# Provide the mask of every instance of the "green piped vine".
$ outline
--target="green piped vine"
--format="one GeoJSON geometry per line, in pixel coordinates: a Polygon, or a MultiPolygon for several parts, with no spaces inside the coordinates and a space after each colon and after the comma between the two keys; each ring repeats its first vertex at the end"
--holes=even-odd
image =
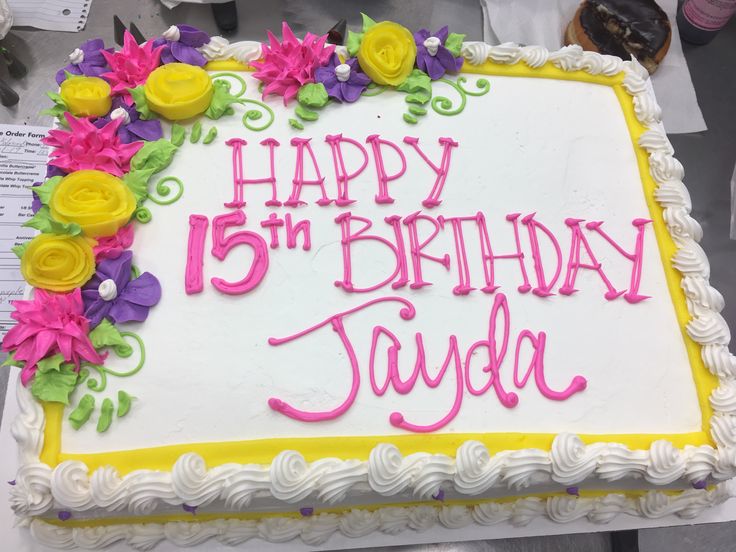
{"type": "Polygon", "coordinates": [[[148,197],[151,201],[159,205],[170,205],[177,201],[182,196],[184,189],[182,181],[177,177],[171,175],[160,178],[155,187],[155,190],[159,197],[154,196],[149,192],[148,197]],[[171,193],[171,187],[166,183],[171,182],[176,183],[177,189],[176,193],[172,197],[168,198],[171,193]]]}
{"type": "Polygon", "coordinates": [[[459,94],[459,104],[455,104],[452,100],[444,96],[436,96],[432,98],[431,105],[432,109],[437,113],[444,116],[449,116],[456,115],[463,111],[466,105],[468,96],[481,96],[486,94],[490,89],[490,82],[486,79],[477,79],[476,84],[479,90],[475,91],[469,90],[463,86],[467,82],[467,78],[460,76],[456,82],[445,78],[441,78],[436,82],[441,82],[450,86],[459,94]]]}
{"type": "MultiPolygon", "coordinates": [[[[109,320],[105,319],[90,333],[90,339],[94,347],[99,351],[108,348],[121,358],[128,358],[133,354],[134,348],[128,340],[134,341],[137,345],[139,352],[139,360],[135,367],[126,371],[117,371],[103,365],[99,365],[83,362],[75,386],[80,387],[84,382],[89,391],[100,393],[107,389],[108,376],[123,378],[135,375],[143,368],[146,358],[144,341],[135,333],[128,331],[119,331],[109,320]]],[[[87,393],[79,401],[77,405],[68,416],[68,420],[74,429],[80,429],[91,417],[95,410],[96,402],[94,396],[87,393]]],[[[111,426],[115,404],[111,398],[105,397],[102,402],[100,414],[96,428],[98,432],[105,432],[111,426]]],[[[118,398],[117,417],[123,417],[130,411],[133,397],[123,390],[118,390],[118,398]]]]}
{"type": "MultiPolygon", "coordinates": [[[[231,72],[223,72],[212,75],[214,89],[213,98],[205,114],[209,119],[218,119],[225,115],[234,115],[233,104],[243,105],[246,109],[241,120],[244,126],[249,130],[259,132],[268,128],[275,121],[275,114],[269,106],[260,101],[243,97],[247,89],[247,84],[241,76],[231,72]],[[231,93],[231,83],[228,79],[233,79],[240,85],[237,93],[231,93]],[[261,121],[265,117],[265,123],[254,124],[255,121],[261,121]]],[[[208,142],[206,138],[204,143],[210,143],[216,135],[216,130],[208,142]]],[[[196,140],[192,139],[193,143],[199,139],[198,135],[196,140]]]]}

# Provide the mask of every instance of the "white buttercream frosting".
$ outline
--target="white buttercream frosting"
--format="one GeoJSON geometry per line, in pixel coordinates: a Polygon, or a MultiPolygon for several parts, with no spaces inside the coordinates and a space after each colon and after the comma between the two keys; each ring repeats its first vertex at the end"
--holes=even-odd
{"type": "Polygon", "coordinates": [[[70,63],[76,65],[81,64],[84,60],[84,52],[79,48],[77,48],[71,52],[68,57],[70,63]]]}
{"type": "Polygon", "coordinates": [[[198,48],[199,52],[209,61],[218,61],[232,59],[242,63],[247,64],[260,58],[262,51],[262,46],[260,42],[252,41],[242,41],[231,43],[225,38],[220,36],[213,36],[208,43],[198,48]]]}
{"type": "Polygon", "coordinates": [[[162,37],[167,40],[176,42],[180,40],[180,32],[179,28],[175,25],[171,25],[167,30],[162,33],[162,37]]]}

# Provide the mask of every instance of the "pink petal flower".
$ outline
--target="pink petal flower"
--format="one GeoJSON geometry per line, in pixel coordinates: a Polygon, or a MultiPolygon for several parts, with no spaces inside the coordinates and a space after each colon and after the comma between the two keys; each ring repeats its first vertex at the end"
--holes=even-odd
{"type": "Polygon", "coordinates": [[[129,224],[117,230],[119,231],[113,236],[102,237],[97,239],[97,244],[93,249],[97,263],[104,259],[116,259],[124,250],[129,248],[133,242],[133,225],[129,224]]]}
{"type": "Polygon", "coordinates": [[[126,100],[130,100],[129,88],[133,88],[144,83],[151,72],[159,66],[161,52],[165,46],[153,47],[153,41],[149,41],[143,46],[139,46],[131,34],[126,30],[124,37],[124,44],[122,50],[112,53],[103,50],[101,51],[112,71],[100,75],[110,83],[112,95],[122,95],[126,100]]]}
{"type": "Polygon", "coordinates": [[[281,43],[269,30],[267,33],[268,43],[262,43],[262,60],[250,62],[257,71],[252,75],[266,85],[263,91],[263,97],[272,94],[284,96],[284,104],[296,96],[299,88],[304,84],[314,82],[314,73],[317,68],[326,64],[334,50],[334,46],[325,47],[327,35],[319,36],[308,33],[301,43],[285,21],[282,25],[282,39],[281,43]]]}
{"type": "Polygon", "coordinates": [[[10,316],[18,323],[5,336],[2,342],[2,350],[6,352],[14,351],[14,359],[26,362],[20,378],[26,386],[34,376],[38,361],[52,354],[61,353],[67,362],[72,362],[78,367],[82,361],[100,364],[104,362],[105,355],[100,355],[94,348],[88,337],[89,329],[89,322],[83,315],[83,304],[80,288],[66,294],[58,294],[36,289],[32,300],[21,300],[11,302],[16,309],[10,316]]]}
{"type": "Polygon", "coordinates": [[[76,118],[65,112],[65,117],[69,124],[71,130],[50,130],[48,136],[42,139],[43,143],[55,148],[50,154],[52,158],[48,163],[69,172],[85,169],[95,169],[104,171],[117,176],[121,176],[129,170],[130,160],[143,145],[142,141],[123,144],[115,133],[122,123],[122,119],[114,119],[99,129],[86,118],[76,118]]]}

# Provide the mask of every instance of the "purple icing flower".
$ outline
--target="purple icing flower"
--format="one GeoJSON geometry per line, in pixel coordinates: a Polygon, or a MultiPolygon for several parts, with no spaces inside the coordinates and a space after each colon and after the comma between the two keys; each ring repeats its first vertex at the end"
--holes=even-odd
{"type": "Polygon", "coordinates": [[[64,176],[68,173],[61,168],[54,165],[48,164],[46,172],[46,178],[51,178],[57,176],[64,176]]]}
{"type": "Polygon", "coordinates": [[[695,489],[701,490],[707,488],[707,481],[705,480],[699,480],[692,483],[692,487],[695,489]]]}
{"type": "Polygon", "coordinates": [[[300,513],[303,517],[309,517],[313,515],[314,513],[314,508],[312,507],[303,507],[299,509],[300,513]]]}
{"type": "Polygon", "coordinates": [[[353,103],[357,100],[370,82],[370,78],[364,73],[359,71],[359,66],[356,58],[347,59],[345,63],[340,63],[338,55],[333,53],[330,59],[326,65],[315,70],[315,81],[323,84],[329,97],[341,102],[353,103]]]}
{"type": "MultiPolygon", "coordinates": [[[[109,70],[106,60],[100,52],[105,49],[103,40],[99,38],[95,38],[86,41],[78,48],[73,51],[69,56],[70,63],[56,73],[56,82],[60,85],[66,78],[65,71],[77,75],[81,75],[97,77],[109,70]]],[[[112,48],[107,50],[112,52],[112,48]]]]}
{"type": "MultiPolygon", "coordinates": [[[[32,198],[31,209],[34,215],[41,209],[42,203],[38,195],[32,190],[32,198]]],[[[34,182],[31,187],[37,187],[41,185],[41,182],[34,182]]]]}
{"type": "Polygon", "coordinates": [[[57,515],[58,519],[63,522],[68,521],[72,516],[71,512],[67,511],[59,511],[57,515]]]}
{"type": "Polygon", "coordinates": [[[134,105],[128,105],[121,96],[116,96],[112,102],[112,107],[110,113],[103,117],[98,118],[92,123],[98,128],[102,128],[113,119],[119,117],[124,119],[124,121],[117,130],[117,134],[121,142],[126,144],[140,140],[153,141],[160,139],[163,135],[161,124],[158,119],[144,120],[140,119],[139,114],[134,105]]]}
{"type": "Polygon", "coordinates": [[[437,33],[433,35],[426,29],[422,29],[413,34],[417,47],[416,63],[418,68],[428,74],[432,80],[436,80],[440,78],[447,72],[454,72],[459,71],[463,63],[463,59],[461,56],[455,57],[444,45],[448,37],[448,27],[444,26],[437,33]]]}
{"type": "Polygon", "coordinates": [[[579,496],[579,487],[575,486],[571,486],[571,487],[566,488],[566,493],[570,495],[577,496],[579,496]]]}
{"type": "Polygon", "coordinates": [[[89,319],[91,326],[96,327],[106,316],[114,323],[134,321],[144,321],[147,317],[149,309],[160,301],[161,289],[160,284],[156,277],[146,271],[135,279],[131,279],[132,251],[123,251],[116,259],[105,259],[98,264],[96,273],[82,289],[82,295],[85,309],[84,316],[89,319]]]}
{"type": "Polygon", "coordinates": [[[7,482],[9,485],[14,486],[16,485],[16,480],[12,480],[7,482]]]}
{"type": "Polygon", "coordinates": [[[198,506],[191,506],[186,504],[182,504],[182,507],[185,512],[190,513],[193,515],[196,515],[197,507],[198,506]]]}
{"type": "Polygon", "coordinates": [[[153,44],[154,48],[163,45],[165,46],[161,53],[160,59],[163,64],[178,62],[199,66],[204,66],[208,60],[196,49],[210,42],[210,37],[207,33],[189,25],[173,25],[164,32],[162,36],[154,40],[153,44]]]}
{"type": "Polygon", "coordinates": [[[439,489],[439,490],[436,494],[432,496],[432,500],[433,499],[441,502],[444,501],[445,495],[445,493],[443,489],[439,489]]]}

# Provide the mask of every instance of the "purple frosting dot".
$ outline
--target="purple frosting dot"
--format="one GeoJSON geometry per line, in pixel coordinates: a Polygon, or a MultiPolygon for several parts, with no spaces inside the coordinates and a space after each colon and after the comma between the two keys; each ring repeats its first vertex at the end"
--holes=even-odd
{"type": "Polygon", "coordinates": [[[432,496],[433,499],[439,501],[444,501],[445,495],[445,493],[443,489],[440,489],[437,493],[436,495],[432,496]]]}
{"type": "Polygon", "coordinates": [[[14,486],[16,485],[16,480],[12,480],[7,482],[9,485],[14,486]]]}
{"type": "Polygon", "coordinates": [[[58,519],[63,522],[69,520],[72,516],[71,512],[67,511],[59,511],[57,515],[58,519]]]}
{"type": "Polygon", "coordinates": [[[191,506],[183,503],[182,507],[184,511],[193,514],[191,515],[196,515],[197,507],[198,506],[191,506]]]}
{"type": "Polygon", "coordinates": [[[571,495],[578,496],[579,496],[579,488],[576,486],[571,486],[566,489],[566,493],[571,495]]]}
{"type": "Polygon", "coordinates": [[[304,507],[299,509],[300,513],[303,517],[307,517],[312,516],[314,512],[314,508],[310,507],[304,507]]]}
{"type": "Polygon", "coordinates": [[[704,480],[700,480],[692,483],[693,488],[701,490],[706,488],[708,483],[704,480]]]}

